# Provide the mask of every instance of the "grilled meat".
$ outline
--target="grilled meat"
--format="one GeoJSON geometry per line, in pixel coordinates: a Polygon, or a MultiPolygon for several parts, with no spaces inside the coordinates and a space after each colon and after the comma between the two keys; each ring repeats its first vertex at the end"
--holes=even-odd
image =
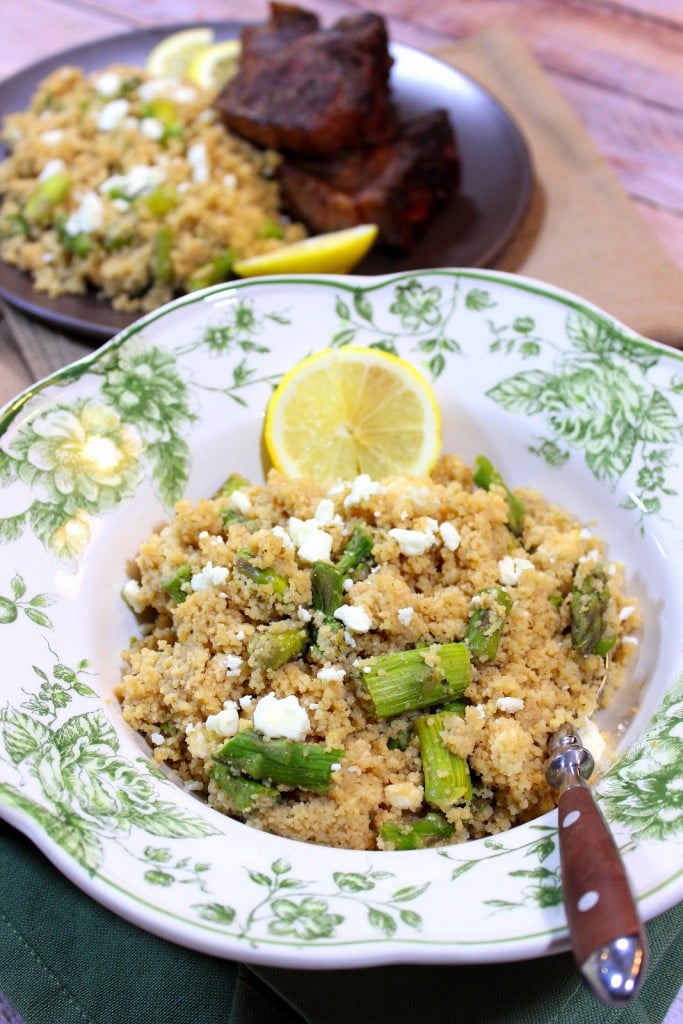
{"type": "Polygon", "coordinates": [[[269,21],[253,26],[246,26],[241,33],[242,60],[253,68],[258,60],[270,60],[281,52],[283,48],[296,39],[320,29],[319,18],[315,13],[286,3],[274,2],[271,5],[271,16],[269,21]]]}
{"type": "Polygon", "coordinates": [[[228,127],[256,144],[304,155],[326,156],[350,148],[383,142],[393,135],[395,125],[389,97],[389,72],[392,63],[385,24],[381,17],[369,12],[342,18],[327,30],[315,27],[316,18],[287,4],[272,4],[270,22],[262,29],[247,29],[239,73],[223,88],[216,101],[216,111],[228,127]]]}
{"type": "Polygon", "coordinates": [[[322,233],[369,222],[379,225],[379,243],[398,251],[409,250],[426,224],[451,195],[458,181],[459,159],[453,130],[446,110],[436,110],[418,116],[403,125],[395,138],[384,144],[351,152],[324,161],[286,158],[278,171],[283,200],[290,215],[305,222],[314,233],[322,233]]]}

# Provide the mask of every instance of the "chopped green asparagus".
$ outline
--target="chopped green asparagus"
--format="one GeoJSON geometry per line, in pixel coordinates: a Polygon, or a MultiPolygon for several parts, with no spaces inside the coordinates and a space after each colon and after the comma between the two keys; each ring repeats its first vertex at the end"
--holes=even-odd
{"type": "Polygon", "coordinates": [[[274,802],[280,799],[280,794],[277,789],[247,776],[234,774],[228,765],[215,760],[210,770],[210,776],[228,796],[235,810],[241,813],[249,813],[262,801],[274,802]]]}
{"type": "Polygon", "coordinates": [[[479,589],[472,602],[472,607],[465,634],[465,641],[473,658],[479,661],[491,661],[495,658],[506,620],[513,604],[512,598],[502,586],[496,585],[491,587],[479,589]]]}
{"type": "Polygon", "coordinates": [[[166,228],[160,228],[155,234],[152,243],[152,273],[155,281],[163,283],[170,283],[173,279],[173,264],[171,256],[171,232],[166,228]]]}
{"type": "Polygon", "coordinates": [[[235,569],[238,573],[254,583],[261,586],[270,585],[275,593],[281,596],[285,594],[289,587],[289,581],[270,567],[260,568],[250,562],[248,557],[249,553],[238,555],[235,560],[235,569]]]}
{"type": "Polygon", "coordinates": [[[55,210],[66,198],[71,190],[72,180],[68,174],[62,173],[55,173],[38,184],[24,206],[23,215],[28,222],[44,227],[52,222],[55,210]]]}
{"type": "Polygon", "coordinates": [[[181,565],[172,578],[161,583],[161,588],[178,604],[182,603],[188,595],[183,586],[191,581],[192,573],[192,568],[188,565],[181,565]]]}
{"type": "Polygon", "coordinates": [[[266,669],[276,669],[299,656],[304,651],[309,639],[309,634],[305,627],[291,627],[282,629],[279,623],[275,623],[261,632],[255,633],[250,640],[248,645],[250,665],[266,669]]]}
{"type": "Polygon", "coordinates": [[[508,507],[508,526],[512,533],[519,537],[522,533],[525,508],[523,502],[508,488],[499,472],[486,457],[480,455],[476,457],[473,478],[475,484],[485,490],[490,490],[492,486],[497,486],[503,489],[508,507]]]}
{"type": "Polygon", "coordinates": [[[451,837],[454,831],[454,826],[438,811],[427,812],[424,818],[399,823],[391,822],[384,823],[380,829],[381,835],[388,847],[394,850],[406,850],[421,849],[428,845],[431,839],[446,839],[451,837]]]}
{"type": "Polygon", "coordinates": [[[79,258],[83,258],[93,251],[94,247],[94,243],[92,237],[86,232],[82,232],[72,233],[67,230],[68,216],[64,214],[56,218],[55,222],[55,226],[60,242],[65,250],[79,258]]]}
{"type": "Polygon", "coordinates": [[[208,263],[199,268],[190,279],[188,283],[188,290],[193,291],[225,281],[231,275],[236,256],[234,250],[227,248],[219,253],[208,263]]]}
{"type": "Polygon", "coordinates": [[[282,226],[276,221],[271,218],[266,217],[263,221],[259,234],[259,237],[266,239],[272,239],[270,238],[280,239],[284,238],[282,226]]]}
{"type": "Polygon", "coordinates": [[[616,636],[609,631],[605,616],[610,600],[610,595],[607,578],[602,566],[597,564],[587,569],[587,563],[579,563],[574,574],[571,601],[571,635],[573,648],[583,654],[597,654],[604,657],[616,643],[616,636]]]}
{"type": "Polygon", "coordinates": [[[257,781],[267,781],[274,785],[282,785],[292,788],[298,788],[322,794],[329,788],[333,766],[339,763],[344,754],[344,750],[330,749],[311,743],[285,739],[266,739],[251,729],[240,733],[228,740],[222,748],[214,754],[214,760],[257,781]]]}
{"type": "Polygon", "coordinates": [[[231,473],[220,487],[214,494],[214,498],[226,497],[230,496],[233,492],[242,488],[250,486],[249,480],[237,473],[231,473]]]}
{"type": "Polygon", "coordinates": [[[443,811],[458,804],[470,801],[472,797],[472,786],[467,762],[454,754],[447,748],[442,739],[442,733],[448,721],[449,713],[440,712],[415,718],[414,727],[418,738],[424,777],[425,799],[428,804],[436,807],[443,811]]]}
{"type": "Polygon", "coordinates": [[[170,212],[178,205],[179,197],[177,192],[174,186],[163,185],[158,188],[142,196],[141,202],[150,212],[153,216],[161,218],[170,212]]]}
{"type": "Polygon", "coordinates": [[[388,717],[411,710],[433,706],[463,695],[471,680],[471,667],[469,651],[465,643],[449,643],[378,655],[359,661],[357,668],[373,704],[376,715],[381,718],[388,717]]]}
{"type": "Polygon", "coordinates": [[[394,736],[390,736],[387,740],[387,748],[391,750],[397,749],[403,751],[407,750],[412,734],[412,725],[404,729],[394,736]]]}
{"type": "Polygon", "coordinates": [[[9,238],[19,236],[28,239],[30,235],[30,228],[26,217],[21,214],[9,214],[0,220],[0,238],[9,238]]]}
{"type": "Polygon", "coordinates": [[[337,564],[337,569],[343,576],[347,576],[363,563],[371,559],[373,544],[373,539],[361,525],[357,523],[347,543],[337,564]]]}
{"type": "Polygon", "coordinates": [[[343,584],[343,576],[335,566],[328,562],[322,561],[317,561],[312,564],[311,574],[312,605],[314,610],[322,612],[327,619],[332,618],[336,609],[342,604],[343,584]]]}

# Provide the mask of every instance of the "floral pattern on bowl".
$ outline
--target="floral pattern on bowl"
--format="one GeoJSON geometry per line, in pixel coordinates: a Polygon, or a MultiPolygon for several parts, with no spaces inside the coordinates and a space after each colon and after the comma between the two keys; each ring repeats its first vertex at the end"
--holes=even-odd
{"type": "Polygon", "coordinates": [[[610,556],[624,562],[629,586],[643,605],[644,625],[632,678],[600,722],[614,740],[612,763],[597,785],[598,798],[619,844],[645,918],[661,912],[683,896],[683,663],[680,638],[683,535],[676,514],[682,488],[683,356],[634,334],[586,302],[532,280],[480,270],[437,270],[374,278],[277,278],[220,286],[179,300],[142,319],[90,356],[28,390],[1,413],[0,630],[11,667],[0,708],[0,813],[28,834],[74,882],[121,915],[178,943],[226,957],[287,966],[339,967],[394,962],[474,962],[525,958],[567,948],[554,815],[468,845],[398,854],[314,848],[257,832],[219,815],[154,766],[141,740],[122,722],[113,693],[120,669],[119,652],[137,626],[120,597],[127,559],[181,496],[200,498],[234,470],[259,479],[261,419],[272,388],[291,365],[317,348],[358,344],[387,349],[413,361],[431,381],[443,412],[445,450],[490,455],[512,484],[532,484],[592,524],[608,540],[610,556]]]}

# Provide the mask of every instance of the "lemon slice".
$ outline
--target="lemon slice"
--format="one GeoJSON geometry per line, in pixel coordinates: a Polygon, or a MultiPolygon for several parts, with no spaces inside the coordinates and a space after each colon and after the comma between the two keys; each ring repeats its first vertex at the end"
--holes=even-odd
{"type": "Polygon", "coordinates": [[[365,224],[346,229],[314,236],[274,250],[264,254],[235,262],[233,269],[236,274],[243,277],[288,273],[345,273],[352,269],[368,252],[377,237],[378,229],[375,224],[365,224]]]}
{"type": "Polygon", "coordinates": [[[198,53],[212,45],[214,41],[214,31],[208,27],[197,27],[176,32],[164,37],[149,53],[145,63],[145,71],[154,77],[169,78],[182,78],[198,53]]]}
{"type": "Polygon", "coordinates": [[[349,346],[339,349],[326,349],[303,360],[285,376],[271,397],[265,418],[264,441],[273,466],[291,477],[308,476],[322,483],[353,479],[364,472],[375,480],[394,474],[426,475],[433,467],[441,448],[441,420],[438,405],[429,384],[409,362],[381,350],[349,346]]]}
{"type": "Polygon", "coordinates": [[[241,54],[241,45],[238,39],[231,39],[211,45],[200,50],[189,64],[185,76],[190,82],[204,89],[218,90],[230,80],[237,73],[241,54]]]}

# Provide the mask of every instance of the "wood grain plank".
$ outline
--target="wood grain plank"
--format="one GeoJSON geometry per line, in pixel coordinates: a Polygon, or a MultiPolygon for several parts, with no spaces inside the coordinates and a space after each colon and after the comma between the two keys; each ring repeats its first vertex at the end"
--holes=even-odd
{"type": "Polygon", "coordinates": [[[614,167],[626,188],[633,197],[666,207],[683,214],[683,112],[659,109],[627,96],[620,97],[585,82],[555,76],[554,82],[557,87],[577,113],[602,153],[614,167]]]}
{"type": "Polygon", "coordinates": [[[97,38],[101,38],[126,29],[128,23],[125,17],[117,16],[116,5],[112,4],[111,11],[97,10],[56,0],[18,0],[3,8],[2,35],[0,42],[0,79],[42,58],[66,48],[97,38]]]}
{"type": "MultiPolygon", "coordinates": [[[[683,4],[676,2],[671,6],[681,8],[680,23],[643,17],[631,4],[589,0],[559,4],[554,0],[468,0],[460,0],[456,5],[449,0],[372,0],[348,0],[344,3],[327,0],[302,0],[303,5],[317,11],[326,22],[351,10],[371,7],[386,16],[394,40],[431,47],[446,39],[460,38],[504,21],[527,41],[539,61],[547,70],[587,80],[620,93],[637,95],[655,104],[683,110],[683,4]]],[[[245,17],[245,7],[236,0],[171,0],[163,4],[156,0],[91,0],[90,6],[104,12],[116,12],[144,24],[170,22],[194,18],[245,17]]],[[[257,20],[267,15],[267,0],[253,0],[248,9],[248,17],[257,20]]]]}
{"type": "Polygon", "coordinates": [[[683,273],[683,215],[660,207],[638,202],[635,205],[646,224],[658,239],[663,248],[683,273]]]}
{"type": "Polygon", "coordinates": [[[615,9],[621,12],[635,12],[644,17],[683,27],[683,6],[679,0],[588,0],[589,6],[601,6],[615,9]]]}

